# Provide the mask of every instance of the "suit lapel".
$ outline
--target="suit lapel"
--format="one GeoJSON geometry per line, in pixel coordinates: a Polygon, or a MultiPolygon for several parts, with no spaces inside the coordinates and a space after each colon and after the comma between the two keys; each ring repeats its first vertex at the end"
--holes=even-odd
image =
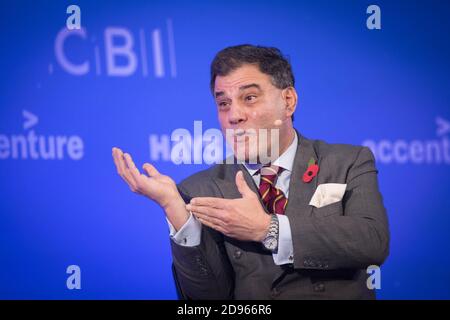
{"type": "Polygon", "coordinates": [[[303,180],[303,175],[307,169],[309,160],[312,158],[318,161],[318,158],[313,146],[312,142],[301,135],[297,131],[298,139],[298,145],[294,161],[289,184],[289,198],[285,213],[290,219],[294,219],[299,216],[310,216],[313,207],[308,204],[317,187],[317,176],[310,182],[306,184],[303,180]]]}

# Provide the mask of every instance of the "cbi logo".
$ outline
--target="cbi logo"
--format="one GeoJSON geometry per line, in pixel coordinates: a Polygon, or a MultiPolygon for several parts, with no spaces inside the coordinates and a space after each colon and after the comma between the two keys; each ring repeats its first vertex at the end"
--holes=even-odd
{"type": "MultiPolygon", "coordinates": [[[[133,31],[125,27],[117,26],[109,26],[104,29],[101,37],[90,33],[85,27],[69,29],[65,27],[60,30],[56,36],[54,44],[54,51],[56,64],[63,72],[75,76],[84,76],[89,75],[115,77],[129,77],[135,75],[139,75],[143,77],[165,78],[170,77],[174,79],[177,75],[175,45],[172,19],[167,19],[165,26],[153,29],[149,32],[142,28],[133,31]]],[[[54,63],[50,63],[48,69],[50,75],[56,71],[54,63]]]]}

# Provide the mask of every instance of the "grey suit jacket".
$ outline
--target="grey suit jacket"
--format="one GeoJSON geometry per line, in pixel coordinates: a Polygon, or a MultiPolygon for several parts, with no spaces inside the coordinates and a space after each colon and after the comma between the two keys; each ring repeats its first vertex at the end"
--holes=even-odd
{"type": "MultiPolygon", "coordinates": [[[[260,243],[232,239],[206,226],[202,226],[201,244],[195,247],[180,246],[171,240],[174,275],[183,298],[188,299],[375,299],[375,292],[367,288],[366,281],[368,277],[365,269],[370,265],[381,265],[389,254],[389,232],[386,212],[379,189],[374,157],[369,148],[343,144],[331,144],[318,140],[309,140],[298,133],[298,146],[290,179],[289,198],[285,213],[290,221],[294,252],[294,264],[279,266],[275,265],[272,254],[264,249],[260,243]],[[343,200],[317,209],[308,204],[318,185],[324,183],[347,183],[347,188],[343,200]],[[319,174],[309,183],[303,182],[302,177],[312,156],[318,160],[319,174]]],[[[243,171],[247,182],[254,192],[259,192],[252,178],[241,164],[219,164],[197,173],[180,182],[178,189],[187,203],[192,197],[211,196],[232,199],[241,197],[235,185],[235,176],[238,169],[243,171]]]]}

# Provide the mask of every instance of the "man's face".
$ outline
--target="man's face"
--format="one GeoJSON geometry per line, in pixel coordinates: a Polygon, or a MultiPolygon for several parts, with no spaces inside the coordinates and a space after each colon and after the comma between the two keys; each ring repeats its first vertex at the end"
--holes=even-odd
{"type": "Polygon", "coordinates": [[[254,159],[260,160],[258,154],[270,154],[271,150],[281,152],[284,145],[286,146],[287,130],[293,126],[290,117],[291,113],[286,108],[286,101],[283,90],[279,89],[273,85],[270,76],[261,72],[256,65],[246,64],[225,76],[217,76],[215,82],[214,95],[218,111],[218,117],[223,133],[235,154],[239,160],[250,161],[254,159]],[[272,144],[271,134],[278,130],[279,138],[273,143],[278,143],[278,147],[272,144]],[[267,138],[261,137],[259,129],[267,129],[267,138]],[[230,138],[227,134],[227,129],[233,129],[234,135],[230,138]]]}

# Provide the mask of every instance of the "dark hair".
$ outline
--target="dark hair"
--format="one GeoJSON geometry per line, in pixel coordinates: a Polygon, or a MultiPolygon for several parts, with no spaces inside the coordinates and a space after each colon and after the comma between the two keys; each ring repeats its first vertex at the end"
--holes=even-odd
{"type": "Polygon", "coordinates": [[[231,46],[219,51],[216,55],[211,64],[210,73],[210,89],[213,94],[214,92],[215,80],[217,76],[225,76],[245,64],[253,64],[258,66],[261,72],[270,76],[272,80],[272,84],[279,89],[284,89],[295,85],[295,80],[289,60],[284,56],[280,50],[274,47],[257,46],[246,44],[231,46]]]}

